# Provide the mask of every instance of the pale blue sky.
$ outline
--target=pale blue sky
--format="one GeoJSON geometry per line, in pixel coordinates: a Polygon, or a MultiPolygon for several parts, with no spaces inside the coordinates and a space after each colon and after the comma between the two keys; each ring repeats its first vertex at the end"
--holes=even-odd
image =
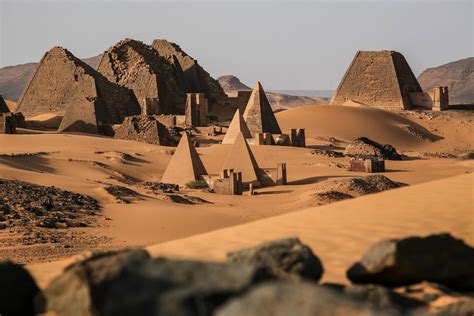
{"type": "Polygon", "coordinates": [[[154,38],[165,38],[179,44],[214,76],[233,73],[250,85],[260,79],[267,89],[335,89],[346,68],[357,50],[396,50],[402,52],[416,74],[427,68],[474,55],[473,29],[474,1],[268,1],[150,1],[38,1],[0,0],[0,67],[39,60],[47,49],[57,45],[66,47],[78,57],[88,57],[99,54],[124,37],[130,37],[150,43],[154,38]]]}

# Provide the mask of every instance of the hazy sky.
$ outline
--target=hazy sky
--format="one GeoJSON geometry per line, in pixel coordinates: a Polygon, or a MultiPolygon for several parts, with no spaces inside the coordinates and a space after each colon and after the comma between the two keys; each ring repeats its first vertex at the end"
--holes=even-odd
{"type": "Polygon", "coordinates": [[[36,1],[0,0],[0,67],[39,60],[48,49],[54,46],[64,46],[79,58],[88,57],[99,54],[124,37],[130,37],[150,43],[155,38],[165,38],[177,43],[215,77],[225,74],[234,74],[250,85],[256,80],[261,80],[267,89],[335,89],[346,68],[357,50],[397,50],[404,54],[416,75],[426,68],[474,55],[474,4],[474,0],[460,1],[258,1],[120,1],[36,1]]]}

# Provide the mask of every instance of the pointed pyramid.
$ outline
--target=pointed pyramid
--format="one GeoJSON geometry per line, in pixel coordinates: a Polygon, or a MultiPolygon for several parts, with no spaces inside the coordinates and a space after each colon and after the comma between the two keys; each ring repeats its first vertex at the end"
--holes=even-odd
{"type": "Polygon", "coordinates": [[[243,116],[253,137],[257,133],[262,133],[281,134],[281,131],[270,104],[266,96],[261,83],[257,81],[249,100],[246,106],[243,116]]]}
{"type": "Polygon", "coordinates": [[[409,65],[404,57],[401,53],[394,51],[358,51],[340,83],[330,103],[331,104],[342,105],[349,101],[375,107],[391,109],[406,109],[413,106],[409,95],[414,92],[423,92],[409,65]]]}
{"type": "Polygon", "coordinates": [[[242,182],[247,183],[260,184],[260,171],[257,163],[250,148],[245,139],[242,132],[238,132],[235,141],[230,150],[223,165],[222,169],[232,169],[236,172],[242,172],[242,182]]]}
{"type": "Polygon", "coordinates": [[[202,175],[207,175],[206,170],[187,133],[184,133],[162,177],[161,182],[177,184],[183,186],[190,181],[199,180],[202,175]]]}
{"type": "Polygon", "coordinates": [[[222,142],[222,144],[233,144],[235,141],[240,131],[243,134],[244,138],[252,138],[252,136],[243,118],[241,112],[240,114],[240,109],[237,109],[222,142]]]}
{"type": "Polygon", "coordinates": [[[7,105],[1,94],[0,96],[0,114],[5,113],[9,113],[10,111],[10,110],[7,105]]]}

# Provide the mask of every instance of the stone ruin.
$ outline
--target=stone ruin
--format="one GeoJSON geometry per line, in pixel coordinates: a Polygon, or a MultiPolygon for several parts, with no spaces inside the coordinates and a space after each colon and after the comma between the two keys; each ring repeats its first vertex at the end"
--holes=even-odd
{"type": "Polygon", "coordinates": [[[178,80],[174,67],[164,58],[159,55],[155,49],[148,45],[142,42],[127,38],[119,42],[104,52],[96,70],[109,80],[132,90],[140,104],[143,113],[150,114],[174,114],[178,112],[184,113],[185,95],[185,88],[178,80]]]}
{"type": "Polygon", "coordinates": [[[358,51],[352,61],[349,67],[343,77],[330,103],[334,105],[343,105],[351,102],[390,110],[420,108],[424,108],[436,110],[446,109],[449,104],[447,89],[443,87],[436,89],[431,93],[423,92],[421,87],[406,60],[401,53],[394,51],[358,51]]]}
{"type": "Polygon", "coordinates": [[[404,158],[399,154],[394,147],[388,144],[381,144],[370,139],[365,137],[360,137],[351,141],[345,149],[344,154],[346,156],[362,159],[372,159],[397,160],[401,160],[404,158]]]}
{"type": "Polygon", "coordinates": [[[22,113],[12,113],[4,100],[2,95],[0,95],[0,134],[15,134],[17,127],[21,127],[21,128],[25,127],[25,119],[22,113]]]}
{"type": "Polygon", "coordinates": [[[33,76],[25,89],[15,112],[21,112],[26,116],[33,116],[48,113],[64,116],[58,131],[97,133],[108,135],[112,133],[111,124],[120,124],[126,116],[140,114],[140,108],[131,91],[112,83],[88,65],[76,57],[69,51],[61,47],[54,47],[43,56],[33,76]]]}
{"type": "Polygon", "coordinates": [[[177,184],[184,187],[188,182],[192,181],[201,180],[202,176],[208,174],[196,150],[191,142],[189,135],[185,131],[162,177],[161,182],[177,184]]]}
{"type": "Polygon", "coordinates": [[[232,169],[228,170],[229,169],[222,169],[221,173],[219,178],[208,177],[206,182],[213,192],[217,194],[232,195],[242,195],[243,191],[242,172],[236,172],[232,169]]]}
{"type": "Polygon", "coordinates": [[[208,101],[206,95],[203,93],[188,93],[186,98],[185,119],[185,124],[189,126],[193,126],[197,127],[202,126],[207,126],[208,120],[208,101]]]}
{"type": "Polygon", "coordinates": [[[351,158],[349,164],[348,170],[351,171],[359,172],[374,173],[385,172],[385,161],[382,159],[376,159],[372,158],[368,159],[355,158],[351,158]]]}
{"type": "Polygon", "coordinates": [[[151,46],[157,51],[159,55],[167,59],[169,63],[174,66],[178,78],[186,93],[205,93],[208,99],[209,105],[209,111],[213,111],[215,106],[219,106],[224,105],[227,98],[227,96],[217,80],[211,77],[209,73],[199,65],[198,61],[190,56],[182,50],[180,46],[176,44],[163,39],[155,39],[151,46]]]}
{"type": "Polygon", "coordinates": [[[164,146],[175,146],[176,142],[171,136],[166,126],[161,123],[152,116],[148,115],[141,115],[139,116],[131,116],[125,118],[122,124],[114,126],[114,137],[118,139],[132,140],[135,141],[164,146]]]}

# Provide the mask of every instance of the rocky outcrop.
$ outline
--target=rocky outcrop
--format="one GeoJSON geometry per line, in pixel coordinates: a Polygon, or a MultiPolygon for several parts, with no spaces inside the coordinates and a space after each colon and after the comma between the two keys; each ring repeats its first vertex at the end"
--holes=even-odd
{"type": "Polygon", "coordinates": [[[252,248],[232,252],[227,254],[228,261],[234,263],[244,263],[268,269],[272,274],[281,279],[287,279],[294,280],[307,279],[313,281],[318,281],[321,277],[323,273],[323,267],[321,262],[318,257],[314,255],[310,248],[303,244],[296,238],[289,238],[280,240],[267,242],[252,248]]]}
{"type": "Polygon", "coordinates": [[[402,160],[402,156],[398,153],[394,147],[388,144],[381,144],[369,139],[365,137],[361,137],[355,139],[349,143],[344,152],[344,155],[357,158],[368,159],[374,159],[397,160],[402,160]]]}
{"type": "Polygon", "coordinates": [[[225,76],[221,76],[217,79],[220,85],[226,93],[229,93],[237,91],[243,91],[248,90],[246,91],[252,90],[252,88],[244,84],[240,81],[240,79],[235,76],[231,75],[223,75],[225,76]]]}
{"type": "Polygon", "coordinates": [[[185,90],[178,80],[175,69],[170,65],[166,59],[162,57],[150,46],[142,42],[127,38],[119,42],[104,52],[97,68],[98,71],[111,81],[132,90],[141,106],[144,114],[167,114],[184,113],[185,97],[185,90]],[[149,99],[152,102],[157,102],[157,108],[155,113],[150,113],[143,110],[146,106],[145,99],[149,99]]]}
{"type": "Polygon", "coordinates": [[[424,91],[431,92],[435,87],[444,86],[448,86],[449,90],[449,100],[451,104],[457,104],[461,103],[474,104],[474,57],[467,58],[452,62],[436,67],[426,69],[419,75],[418,80],[424,91]]]}
{"type": "Polygon", "coordinates": [[[226,99],[226,95],[218,81],[211,77],[211,76],[203,67],[199,65],[198,61],[182,50],[180,46],[164,39],[155,39],[152,44],[153,48],[157,51],[159,55],[167,59],[169,63],[173,65],[180,81],[187,93],[205,93],[208,99],[211,112],[215,105],[223,105],[226,99]]]}
{"type": "Polygon", "coordinates": [[[5,315],[34,315],[34,310],[33,301],[35,297],[39,293],[39,289],[28,271],[21,266],[9,261],[0,261],[0,314],[5,315]]]}
{"type": "Polygon", "coordinates": [[[348,278],[355,283],[369,283],[382,284],[388,286],[399,286],[417,283],[425,280],[439,283],[454,289],[474,291],[474,285],[474,248],[467,245],[461,240],[455,238],[448,234],[441,234],[424,237],[413,237],[402,239],[389,239],[381,241],[372,246],[364,256],[347,271],[348,278]]]}
{"type": "Polygon", "coordinates": [[[126,117],[122,124],[114,127],[115,133],[114,137],[118,139],[132,140],[145,143],[166,146],[175,146],[176,142],[171,136],[166,126],[165,126],[151,116],[142,115],[138,116],[126,117]]]}

